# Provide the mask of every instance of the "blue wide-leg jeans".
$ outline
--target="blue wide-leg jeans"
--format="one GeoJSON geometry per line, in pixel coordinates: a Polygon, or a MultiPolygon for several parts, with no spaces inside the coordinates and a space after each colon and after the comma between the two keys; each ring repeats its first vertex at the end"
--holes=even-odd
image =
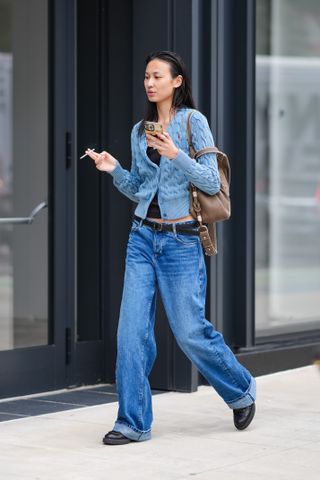
{"type": "MultiPolygon", "coordinates": [[[[154,333],[156,298],[156,290],[158,286],[171,330],[179,346],[215,390],[231,409],[243,408],[252,404],[255,400],[255,380],[246,368],[240,364],[230,349],[225,343],[223,337],[205,317],[206,271],[203,250],[199,236],[157,231],[134,219],[128,239],[123,290],[117,334],[116,384],[119,404],[117,417],[113,430],[120,432],[132,440],[143,441],[151,438],[151,427],[153,419],[151,390],[148,378],[156,357],[156,345],[154,333]]],[[[182,224],[197,224],[191,220],[182,224]]]]}

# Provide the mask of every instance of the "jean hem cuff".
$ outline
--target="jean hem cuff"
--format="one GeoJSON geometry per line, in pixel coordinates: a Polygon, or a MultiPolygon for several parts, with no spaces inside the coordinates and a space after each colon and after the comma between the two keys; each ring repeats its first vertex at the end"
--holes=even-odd
{"type": "Polygon", "coordinates": [[[228,406],[232,409],[238,409],[247,407],[254,403],[256,398],[256,382],[254,378],[252,376],[248,390],[245,393],[242,397],[236,400],[231,402],[227,402],[228,406]]]}
{"type": "Polygon", "coordinates": [[[135,441],[143,441],[151,439],[151,430],[145,431],[140,431],[123,422],[116,421],[114,425],[113,430],[114,430],[121,433],[127,437],[128,438],[135,441]]]}

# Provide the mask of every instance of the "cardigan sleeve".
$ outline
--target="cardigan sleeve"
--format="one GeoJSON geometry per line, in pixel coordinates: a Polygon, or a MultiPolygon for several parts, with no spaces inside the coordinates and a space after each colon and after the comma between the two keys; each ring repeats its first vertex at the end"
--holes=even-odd
{"type": "Polygon", "coordinates": [[[118,160],[115,168],[110,174],[113,178],[113,183],[116,188],[130,199],[135,202],[139,202],[139,199],[137,199],[136,194],[138,192],[141,182],[136,163],[137,159],[137,154],[136,147],[137,143],[135,140],[135,135],[137,135],[137,130],[138,124],[135,124],[132,129],[131,134],[131,155],[132,153],[131,167],[130,171],[123,168],[118,160]]]}
{"type": "MultiPolygon", "coordinates": [[[[182,170],[189,180],[191,182],[197,187],[208,194],[212,195],[218,192],[221,186],[221,182],[218,170],[217,157],[215,153],[208,153],[200,156],[197,161],[193,159],[183,151],[180,148],[177,156],[170,160],[178,169],[182,170]]],[[[191,115],[190,122],[192,137],[192,142],[196,152],[204,148],[214,146],[214,140],[206,117],[200,111],[196,111],[191,115]]]]}

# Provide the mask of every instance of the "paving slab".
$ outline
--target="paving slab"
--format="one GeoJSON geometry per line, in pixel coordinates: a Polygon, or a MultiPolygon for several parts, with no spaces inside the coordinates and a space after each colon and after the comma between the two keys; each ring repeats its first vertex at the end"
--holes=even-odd
{"type": "Polygon", "coordinates": [[[233,427],[232,412],[210,386],[202,386],[194,393],[170,392],[153,396],[154,421],[151,440],[119,446],[105,446],[101,441],[105,433],[112,428],[117,411],[117,403],[108,403],[0,422],[0,479],[45,480],[97,480],[111,478],[118,480],[147,480],[193,479],[199,480],[298,479],[318,480],[320,475],[320,375],[315,365],[257,378],[257,411],[255,419],[246,431],[238,431],[233,427]]]}

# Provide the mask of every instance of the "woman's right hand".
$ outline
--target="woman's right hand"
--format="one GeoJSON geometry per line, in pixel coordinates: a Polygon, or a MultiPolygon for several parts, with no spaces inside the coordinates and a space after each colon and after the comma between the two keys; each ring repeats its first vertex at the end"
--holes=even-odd
{"type": "Polygon", "coordinates": [[[85,152],[88,156],[94,160],[96,168],[101,171],[106,171],[104,172],[110,173],[114,170],[117,164],[117,161],[112,155],[105,151],[103,151],[100,153],[95,152],[92,150],[88,148],[85,152]]]}

